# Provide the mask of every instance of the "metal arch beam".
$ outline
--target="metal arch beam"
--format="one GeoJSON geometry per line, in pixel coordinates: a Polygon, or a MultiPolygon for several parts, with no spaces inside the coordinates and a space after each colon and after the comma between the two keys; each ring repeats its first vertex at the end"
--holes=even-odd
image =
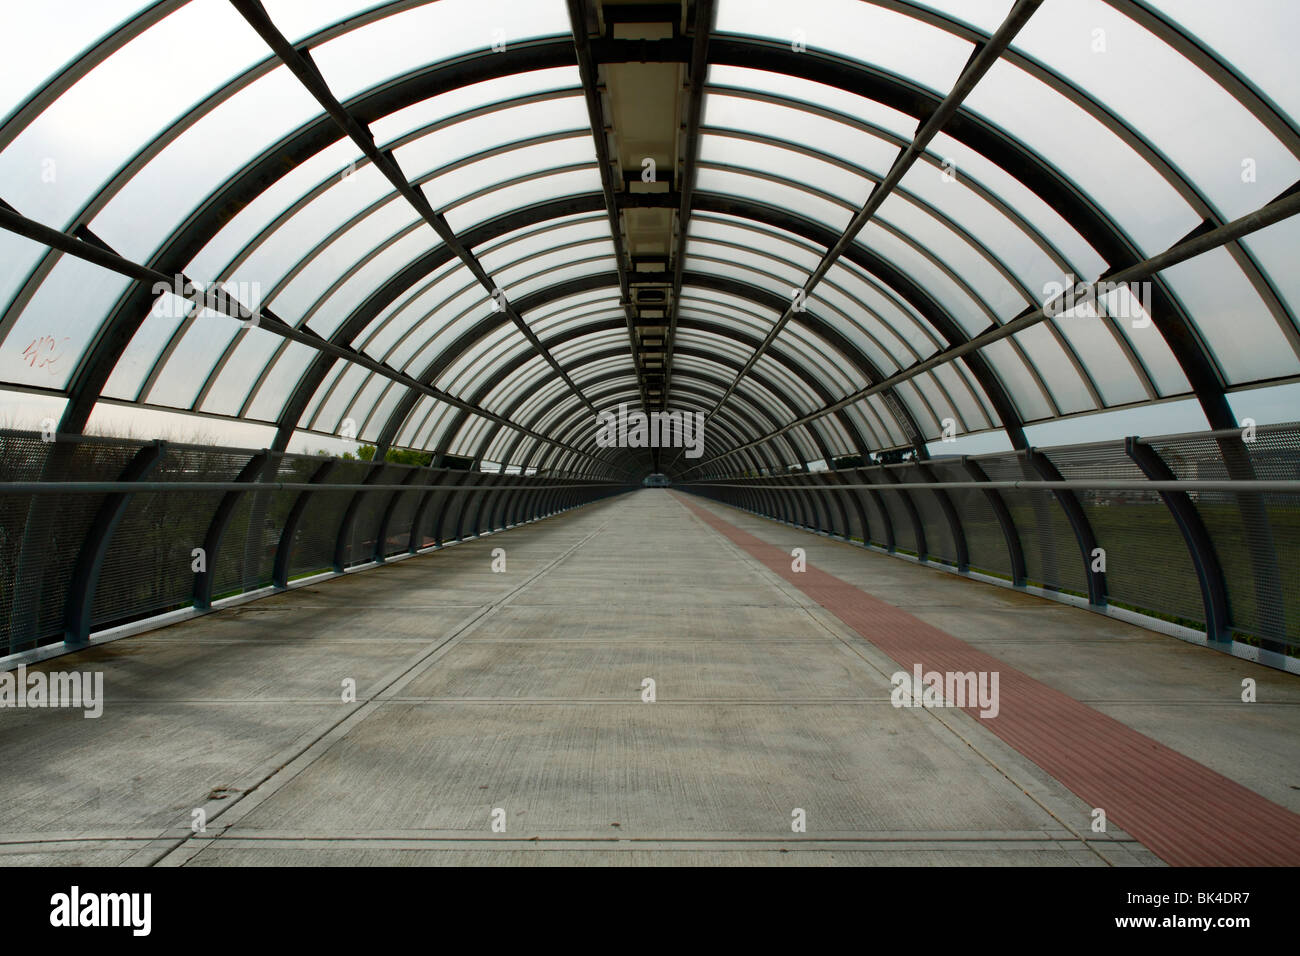
{"type": "MultiPolygon", "coordinates": [[[[999,524],[1008,552],[1008,557],[1013,585],[1020,587],[1026,584],[1028,575],[1022,540],[1012,515],[1000,491],[994,488],[984,488],[982,491],[999,524]]],[[[961,466],[974,481],[989,482],[989,477],[977,460],[963,455],[960,460],[961,466]]]]}
{"type": "MultiPolygon", "coordinates": [[[[773,358],[809,387],[824,403],[834,398],[819,378],[810,374],[797,352],[789,352],[773,350],[773,358]]],[[[479,406],[503,382],[532,358],[528,353],[522,353],[498,368],[468,400],[479,406]]],[[[685,327],[732,340],[753,347],[759,340],[744,331],[714,322],[688,319],[683,322],[685,327]]],[[[575,340],[620,327],[616,319],[603,319],[587,323],[548,340],[548,347],[553,348],[561,342],[575,340]]],[[[865,454],[868,449],[853,420],[843,413],[837,416],[859,453],[865,454]]],[[[620,349],[610,349],[581,357],[583,361],[567,365],[571,372],[585,363],[616,357],[622,353],[620,349]]],[[[707,355],[693,349],[691,354],[709,358],[737,370],[740,364],[725,356],[707,355]]],[[[464,425],[467,415],[461,412],[447,430],[452,436],[464,425]]],[[[488,432],[481,445],[480,454],[485,452],[500,429],[495,427],[488,432]]],[[[840,347],[837,332],[835,341],[830,344],[840,348],[846,356],[852,356],[852,345],[846,342],[840,347]]],[[[514,421],[518,402],[502,410],[502,416],[514,421]]],[[[540,379],[530,384],[530,390],[534,391],[547,383],[548,379],[540,379]]],[[[536,430],[539,416],[525,422],[525,427],[536,430]]],[[[781,390],[772,383],[766,383],[767,390],[779,395],[781,390]]],[[[517,440],[510,452],[519,445],[517,440]]]]}
{"type": "MultiPolygon", "coordinates": [[[[565,415],[559,420],[564,422],[563,428],[568,429],[573,417],[573,412],[565,412],[565,415]]],[[[740,433],[740,429],[735,428],[732,423],[728,419],[725,430],[731,436],[740,433]]],[[[534,446],[534,449],[529,451],[529,460],[536,453],[540,446],[534,446]]],[[[614,392],[602,393],[602,399],[609,397],[617,393],[615,389],[614,392]]],[[[544,414],[554,414],[554,402],[549,410],[544,414]]],[[[556,431],[560,431],[560,423],[555,424],[556,431]]],[[[538,420],[542,420],[542,415],[538,414],[538,420]]],[[[616,377],[614,374],[607,377],[616,377]]],[[[746,405],[748,405],[748,399],[746,399],[746,405]]],[[[520,443],[516,441],[516,446],[520,443]]],[[[767,454],[766,449],[763,454],[767,454]]]]}
{"type": "MultiPolygon", "coordinates": [[[[536,356],[524,351],[496,367],[492,374],[475,393],[477,397],[476,404],[481,403],[494,389],[536,356]]],[[[377,454],[387,450],[406,416],[399,417],[396,407],[376,442],[377,454]]],[[[597,320],[584,327],[585,331],[592,334],[624,328],[622,321],[612,320],[597,320]]],[[[454,435],[463,425],[467,417],[462,411],[446,429],[447,434],[454,435]]],[[[567,340],[562,337],[552,337],[546,340],[549,349],[567,340]]],[[[516,405],[512,405],[507,417],[512,416],[516,405]]],[[[535,383],[535,387],[540,387],[548,379],[535,383]]],[[[486,452],[487,442],[483,442],[482,452],[486,452]]]]}
{"type": "MultiPolygon", "coordinates": [[[[589,424],[584,424],[580,419],[575,421],[573,416],[581,414],[580,410],[568,410],[557,424],[557,433],[574,436],[584,428],[589,428],[589,424]]],[[[726,431],[736,435],[757,427],[761,427],[757,421],[753,420],[748,412],[738,411],[734,417],[741,425],[725,422],[726,431]]],[[[625,385],[602,389],[600,393],[601,397],[607,399],[627,394],[625,385]]],[[[713,395],[697,385],[693,384],[686,392],[702,400],[708,401],[713,395]]],[[[596,377],[590,381],[594,385],[603,384],[624,374],[615,370],[596,377]]],[[[720,384],[718,379],[710,377],[705,380],[714,385],[720,384]]],[[[714,443],[715,447],[726,448],[725,444],[714,443]]]]}
{"type": "MultiPolygon", "coordinates": [[[[1009,46],[1019,31],[1041,4],[1042,0],[1017,0],[998,30],[985,42],[977,47],[951,90],[921,124],[912,141],[898,156],[883,179],[874,185],[866,201],[844,230],[830,246],[803,286],[804,297],[810,296],[815,288],[867,224],[927,148],[932,139],[941,132],[979,81],[1009,46]]],[[[728,399],[741,378],[750,371],[796,312],[794,303],[787,303],[761,345],[720,401],[719,406],[728,399]]]]}
{"type": "MultiPolygon", "coordinates": [[[[745,423],[744,427],[736,426],[729,419],[721,423],[729,441],[735,442],[737,436],[745,430],[757,427],[757,422],[749,419],[749,413],[737,410],[733,416],[745,423]]],[[[581,419],[574,416],[581,416],[580,411],[569,411],[556,425],[556,432],[560,434],[576,435],[585,427],[581,419]]],[[[712,400],[715,395],[702,389],[693,382],[688,386],[684,386],[683,393],[701,402],[700,411],[705,407],[702,403],[712,400]]],[[[626,393],[625,387],[616,387],[601,392],[601,398],[613,398],[626,393]]],[[[705,443],[717,448],[725,455],[728,445],[713,442],[706,436],[705,443]]],[[[711,379],[712,383],[720,388],[717,379],[711,379]]],[[[614,372],[605,377],[616,377],[614,372]]],[[[750,455],[757,460],[758,455],[750,455]]],[[[776,459],[768,459],[774,463],[776,459]]]]}
{"type": "MultiPolygon", "coordinates": [[[[952,347],[970,341],[963,329],[926,291],[893,264],[861,244],[855,244],[846,250],[844,257],[876,277],[925,318],[952,347]]],[[[819,224],[764,204],[736,198],[701,194],[695,202],[698,209],[742,217],[770,224],[824,246],[834,241],[834,232],[819,224]]],[[[966,364],[987,398],[1014,448],[1027,447],[1018,410],[987,362],[978,353],[970,353],[966,358],[966,364]]],[[[884,376],[877,373],[875,380],[880,381],[884,376]]],[[[805,318],[811,313],[800,313],[805,318]]]]}
{"type": "MultiPolygon", "coordinates": [[[[1109,275],[1109,280],[1118,284],[1138,281],[1234,240],[1300,213],[1300,182],[1269,204],[1224,226],[1203,233],[1199,230],[1164,252],[1109,275]]],[[[1076,291],[1072,288],[1041,307],[1028,311],[1015,319],[888,377],[884,382],[871,386],[811,414],[808,418],[820,417],[857,402],[882,390],[885,385],[908,380],[937,366],[971,355],[993,343],[1034,325],[1076,291]]],[[[1249,467],[1244,461],[1232,462],[1230,444],[1225,453],[1225,461],[1239,473],[1249,467]]],[[[803,422],[797,420],[786,427],[791,428],[803,422]]],[[[767,440],[776,436],[770,435],[761,440],[767,440]]]]}
{"type": "MultiPolygon", "coordinates": [[[[490,314],[468,330],[432,361],[418,376],[420,381],[432,382],[478,340],[504,324],[499,315],[490,314]]],[[[562,282],[519,299],[516,304],[522,314],[570,296],[611,286],[609,276],[595,274],[562,282]]],[[[860,350],[832,327],[808,312],[804,318],[809,328],[839,351],[870,381],[878,381],[884,376],[860,350]]],[[[727,291],[772,308],[783,302],[779,297],[736,281],[703,275],[697,277],[692,275],[693,284],[727,291]]],[[[398,402],[380,433],[380,441],[391,442],[418,401],[419,395],[408,395],[398,402]]],[[[956,330],[956,323],[944,316],[938,306],[931,304],[930,309],[943,316],[941,323],[956,330]]],[[[396,300],[400,292],[389,289],[380,299],[381,304],[396,300]]],[[[916,436],[924,434],[909,413],[909,424],[916,436]]],[[[303,408],[311,398],[307,396],[301,400],[303,408]]],[[[807,382],[815,381],[815,375],[802,379],[807,382]]],[[[381,311],[384,306],[377,303],[374,312],[381,311]]],[[[751,209],[749,218],[757,218],[751,209]]],[[[801,219],[810,228],[818,228],[801,219]]],[[[981,381],[987,392],[989,386],[981,381]]]]}
{"type": "MultiPolygon", "coordinates": [[[[879,381],[885,377],[879,368],[845,337],[810,311],[803,314],[803,323],[815,334],[842,353],[868,381],[879,381]]],[[[770,292],[740,281],[704,273],[687,273],[684,277],[688,284],[732,294],[768,308],[781,308],[786,300],[770,292]]],[[[560,284],[539,292],[520,303],[528,303],[525,312],[554,300],[607,285],[609,281],[597,275],[560,284]]],[[[911,430],[916,436],[923,436],[921,429],[906,407],[901,403],[906,419],[903,431],[911,430]]]]}
{"type": "MultiPolygon", "coordinates": [[[[199,609],[207,609],[211,607],[212,598],[222,539],[237,506],[246,492],[242,491],[230,491],[223,495],[213,515],[204,538],[203,549],[205,570],[196,574],[192,597],[194,606],[199,609]]],[[[264,450],[251,457],[236,477],[235,482],[248,483],[250,492],[257,493],[256,483],[272,480],[280,459],[279,454],[264,450]]]]}
{"type": "MultiPolygon", "coordinates": [[[[722,365],[727,368],[735,368],[737,363],[725,357],[692,348],[688,354],[722,365]]],[[[745,404],[761,411],[766,419],[773,420],[773,409],[769,408],[766,402],[757,396],[745,395],[745,404]]],[[[770,396],[780,396],[783,392],[777,385],[764,378],[755,380],[770,396]]],[[[817,431],[812,431],[810,436],[814,445],[823,450],[824,456],[829,456],[829,451],[823,436],[817,431]]],[[[691,375],[692,380],[696,378],[710,378],[693,371],[691,375]]],[[[798,455],[797,447],[791,443],[790,451],[798,455]]],[[[543,416],[539,414],[533,421],[540,423],[543,416]]],[[[559,404],[553,401],[548,409],[552,410],[559,404]]],[[[615,370],[614,374],[625,374],[615,370]]],[[[784,406],[787,412],[790,406],[784,406]]]]}
{"type": "MultiPolygon", "coordinates": [[[[22,216],[0,200],[0,227],[62,251],[134,280],[138,289],[148,289],[157,283],[170,285],[170,278],[154,268],[133,262],[117,254],[87,230],[79,230],[80,235],[72,236],[22,216]]],[[[486,419],[518,428],[515,423],[505,422],[486,410],[473,408],[456,398],[441,392],[352,349],[321,338],[309,330],[296,329],[276,316],[268,309],[262,309],[260,327],[273,334],[302,343],[337,360],[352,362],[423,394],[460,408],[465,408],[486,419]]],[[[238,321],[246,321],[248,317],[242,305],[214,295],[210,291],[192,294],[204,306],[238,321]]],[[[550,443],[548,436],[534,436],[550,443]]]]}
{"type": "MultiPolygon", "coordinates": [[[[791,53],[779,45],[761,41],[713,38],[710,58],[715,62],[769,69],[845,88],[916,115],[924,115],[933,105],[933,95],[866,68],[813,52],[791,53]]],[[[424,96],[478,80],[572,62],[572,44],[547,42],[512,45],[508,52],[464,57],[452,63],[424,68],[354,100],[350,110],[365,120],[386,114],[424,96]]],[[[209,200],[164,246],[156,261],[171,260],[173,273],[201,247],[220,224],[251,197],[338,136],[326,117],[263,154],[209,200]]],[[[1109,222],[1053,170],[1025,148],[974,117],[958,115],[947,131],[1015,174],[1032,190],[1058,208],[1103,255],[1117,248],[1123,253],[1124,240],[1109,222]]],[[[135,309],[122,309],[127,294],[115,309],[78,375],[61,431],[78,432],[119,356],[148,310],[149,297],[135,309]]],[[[1210,406],[1227,407],[1211,366],[1203,362],[1212,374],[1187,374],[1212,423],[1223,420],[1210,406]],[[1221,393],[1207,399],[1207,390],[1221,393]]],[[[600,63],[647,57],[647,45],[638,41],[602,41],[596,45],[600,63]]],[[[1195,363],[1190,352],[1202,351],[1193,334],[1187,342],[1170,342],[1185,372],[1195,363]]],[[[685,59],[680,45],[670,58],[685,59]]]]}
{"type": "MultiPolygon", "coordinates": [[[[1159,495],[1170,512],[1184,539],[1201,591],[1208,640],[1216,643],[1231,642],[1232,635],[1227,583],[1213,540],[1198,510],[1187,493],[1160,491],[1159,495]]],[[[1154,448],[1136,437],[1125,437],[1124,451],[1149,480],[1176,481],[1177,476],[1154,448]]]]}
{"type": "MultiPolygon", "coordinates": [[[[423,279],[454,258],[448,249],[440,246],[412,262],[373,293],[343,322],[331,337],[331,341],[349,342],[362,332],[375,318],[423,279]]],[[[492,220],[466,232],[462,237],[467,245],[476,246],[524,227],[577,212],[591,211],[584,206],[598,207],[599,195],[591,194],[547,203],[492,220]]],[[[319,360],[311,365],[300,379],[280,415],[275,443],[278,448],[286,445],[303,413],[332,366],[332,362],[319,360]]],[[[458,338],[455,343],[438,356],[420,375],[421,380],[432,381],[466,349],[488,332],[505,324],[500,313],[492,313],[458,338]]],[[[412,409],[421,396],[411,393],[399,402],[399,408],[412,409]]],[[[386,449],[396,434],[384,430],[377,441],[386,449]]]]}
{"type": "MultiPolygon", "coordinates": [[[[553,426],[556,434],[566,434],[575,438],[585,426],[575,416],[581,416],[581,409],[566,409],[553,426]]],[[[738,425],[730,421],[725,422],[726,429],[733,441],[745,432],[761,426],[745,411],[734,416],[744,424],[738,425]]],[[[591,379],[591,383],[602,383],[627,375],[619,370],[610,370],[591,379]]],[[[602,391],[603,400],[621,393],[621,386],[602,391]]],[[[553,401],[550,407],[539,412],[538,417],[553,415],[559,405],[553,401]]],[[[752,406],[755,414],[761,414],[768,420],[774,420],[772,414],[758,406],[752,406]]],[[[717,380],[711,377],[699,377],[717,385],[717,380]]],[[[704,394],[699,389],[695,389],[696,393],[704,394]]],[[[724,451],[727,446],[718,446],[724,451]]],[[[753,405],[747,401],[746,406],[753,405]]],[[[594,442],[594,435],[590,441],[594,442]]]]}
{"type": "MultiPolygon", "coordinates": [[[[745,410],[735,416],[736,421],[728,420],[723,423],[732,441],[746,432],[761,426],[754,416],[758,416],[769,421],[775,418],[774,413],[754,403],[747,398],[744,405],[745,410]]],[[[580,418],[574,418],[581,415],[581,409],[568,408],[563,410],[553,426],[556,434],[568,434],[576,436],[584,427],[589,427],[590,423],[584,425],[580,418]]],[[[602,385],[626,375],[626,372],[615,369],[595,375],[589,381],[602,385]]],[[[626,385],[602,389],[602,399],[606,400],[625,393],[626,385]]],[[[553,417],[561,405],[554,400],[547,408],[539,410],[537,418],[553,417]]],[[[718,381],[714,376],[698,375],[697,381],[717,386],[718,381]]],[[[708,397],[712,394],[704,390],[703,386],[695,385],[693,392],[708,397]]]]}
{"type": "MultiPolygon", "coordinates": [[[[812,62],[815,60],[827,60],[827,58],[819,55],[810,55],[810,53],[799,53],[801,54],[796,56],[802,61],[798,70],[784,70],[782,71],[795,74],[805,72],[810,69],[812,73],[817,71],[815,70],[826,69],[829,61],[827,62],[812,62]]],[[[1041,181],[1043,178],[1043,169],[1046,167],[1042,164],[1038,163],[1029,156],[1027,152],[1013,150],[1013,152],[1018,152],[1020,161],[1017,165],[1030,165],[1037,169],[1037,176],[1030,176],[1030,182],[1026,183],[1041,195],[1043,195],[1040,190],[1035,188],[1035,181],[1041,181]]],[[[541,51],[541,47],[545,47],[545,44],[537,44],[537,48],[530,48],[525,51],[528,55],[545,59],[546,53],[541,51]]],[[[926,101],[926,95],[916,91],[910,91],[899,95],[910,96],[917,101],[917,103],[924,105],[924,101],[926,101]]],[[[957,126],[974,124],[978,126],[979,124],[973,120],[969,120],[969,118],[957,117],[957,126]]],[[[740,46],[748,46],[751,52],[755,46],[762,47],[763,43],[746,42],[740,46]]],[[[722,55],[713,57],[717,61],[721,61],[727,59],[727,53],[724,48],[722,55]]],[[[744,65],[755,65],[755,61],[748,56],[744,56],[744,65]]],[[[555,57],[556,60],[563,60],[563,56],[559,55],[558,51],[551,51],[550,56],[555,57]]],[[[738,42],[727,42],[733,44],[732,51],[733,59],[737,59],[735,52],[738,47],[734,45],[738,42]]],[[[861,69],[857,68],[849,68],[859,75],[865,75],[861,69]]],[[[1184,356],[1179,354],[1179,362],[1184,364],[1184,371],[1186,371],[1186,363],[1184,363],[1184,356]]],[[[1087,230],[1083,230],[1089,240],[1095,242],[1096,245],[1095,239],[1088,234],[1087,230]]],[[[1196,376],[1188,376],[1193,383],[1193,386],[1196,386],[1196,376]]],[[[768,49],[765,55],[771,55],[775,52],[768,49]]],[[[503,71],[507,73],[514,72],[516,70],[511,69],[503,71]]],[[[876,77],[875,82],[883,82],[880,77],[876,77]]],[[[1088,201],[1081,198],[1076,198],[1081,202],[1085,203],[1088,201]]],[[[836,64],[829,64],[832,70],[836,68],[836,64]]],[[[109,367],[104,373],[105,378],[107,378],[107,374],[110,369],[109,367]]],[[[77,429],[64,429],[64,431],[77,431],[77,429]]],[[[474,64],[478,69],[478,66],[487,66],[483,64],[474,64]]],[[[113,363],[109,364],[116,364],[116,356],[114,356],[113,363]]],[[[70,403],[70,409],[71,411],[74,403],[70,403]]],[[[989,151],[982,150],[987,156],[989,151]]],[[[503,55],[493,55],[498,57],[507,56],[502,54],[503,55]]],[[[778,48],[776,52],[778,56],[780,52],[778,48]]],[[[1175,348],[1175,354],[1178,354],[1178,350],[1175,348]]],[[[984,134],[990,133],[985,129],[984,134]]],[[[851,84],[845,88],[852,88],[851,84]]],[[[1213,416],[1210,416],[1210,420],[1214,420],[1213,416]]],[[[845,86],[845,83],[840,83],[841,86],[845,86]]],[[[385,92],[391,92],[391,88],[385,92]]],[[[955,125],[954,129],[949,131],[957,130],[955,125]]],[[[1073,220],[1073,215],[1069,217],[1073,220]]],[[[125,340],[129,342],[129,337],[125,340]]],[[[901,85],[895,85],[901,88],[901,85]]],[[[1070,216],[1068,212],[1066,216],[1070,216]]],[[[122,345],[126,345],[124,341],[122,345]]],[[[90,363],[93,365],[96,363],[90,363]]],[[[77,428],[79,429],[79,424],[77,428]]]]}
{"type": "MultiPolygon", "coordinates": [[[[174,276],[247,204],[306,160],[343,137],[333,118],[324,114],[265,150],[214,192],[167,239],[148,263],[153,269],[174,276]]],[[[474,83],[537,69],[573,64],[571,43],[550,41],[513,44],[507,52],[475,54],[420,69],[349,100],[348,111],[363,125],[434,95],[474,83]]],[[[125,291],[108,315],[95,342],[90,346],[69,386],[69,401],[58,430],[71,434],[80,433],[119,358],[152,307],[151,284],[138,283],[125,291]]]]}
{"type": "MultiPolygon", "coordinates": [[[[686,354],[708,359],[729,368],[736,368],[736,363],[727,357],[710,354],[703,350],[691,348],[686,354]]],[[[562,398],[557,398],[536,413],[530,420],[536,425],[548,415],[554,412],[562,398]]],[[[751,405],[762,414],[766,420],[775,422],[777,410],[768,409],[747,395],[746,404],[751,405]]],[[[590,384],[606,381],[627,374],[618,369],[602,374],[590,380],[590,384]]],[[[764,378],[754,379],[765,389],[778,397],[781,393],[777,385],[764,378]]],[[[712,376],[691,372],[691,380],[697,379],[714,384],[724,384],[712,376]]],[[[752,433],[759,426],[750,415],[738,416],[752,433]]],[[[813,433],[813,440],[818,447],[825,448],[825,443],[819,433],[813,433]]],[[[607,354],[603,356],[590,356],[589,361],[611,357],[607,354]]],[[[746,429],[734,429],[738,435],[743,434],[746,429]]],[[[705,394],[697,390],[696,394],[705,394]]],[[[789,405],[784,410],[789,411],[789,405]]]]}
{"type": "MultiPolygon", "coordinates": [[[[969,113],[959,112],[950,118],[943,131],[1008,171],[1067,220],[1114,269],[1125,268],[1141,260],[1140,252],[1109,217],[1045,160],[991,124],[969,113]]],[[[838,58],[790,51],[789,46],[766,41],[715,39],[711,53],[712,62],[767,70],[807,79],[864,96],[913,116],[925,117],[934,109],[938,98],[926,91],[838,58]]],[[[1184,313],[1157,276],[1152,281],[1152,316],[1201,404],[1212,428],[1230,428],[1236,425],[1215,366],[1184,313]]]]}
{"type": "MultiPolygon", "coordinates": [[[[135,496],[130,491],[106,494],[88,528],[74,563],[67,589],[64,619],[64,641],[72,645],[83,645],[88,642],[91,630],[94,601],[103,565],[112,543],[115,532],[135,496]]],[[[166,452],[166,442],[154,441],[141,447],[124,469],[118,480],[128,482],[144,481],[162,461],[166,452]]]]}
{"type": "MultiPolygon", "coordinates": [[[[1105,607],[1107,591],[1105,570],[1098,571],[1093,569],[1094,563],[1100,558],[1104,564],[1104,553],[1100,549],[1092,526],[1075,492],[1069,489],[1056,489],[1051,492],[1060,504],[1075,535],[1080,552],[1088,593],[1089,603],[1095,607],[1105,607]]],[[[1037,449],[1031,447],[1024,451],[1024,463],[1036,472],[1042,481],[1063,481],[1062,476],[1054,463],[1037,449]]]]}
{"type": "MultiPolygon", "coordinates": [[[[335,98],[327,83],[306,51],[296,49],[276,27],[259,0],[230,0],[230,2],[342,130],[362,151],[397,191],[458,257],[491,297],[500,293],[499,288],[471,251],[454,232],[441,214],[435,211],[424,193],[416,189],[402,170],[391,152],[379,150],[369,129],[335,98]]],[[[581,400],[586,401],[580,390],[567,376],[502,293],[499,298],[503,310],[524,336],[581,400]]]]}

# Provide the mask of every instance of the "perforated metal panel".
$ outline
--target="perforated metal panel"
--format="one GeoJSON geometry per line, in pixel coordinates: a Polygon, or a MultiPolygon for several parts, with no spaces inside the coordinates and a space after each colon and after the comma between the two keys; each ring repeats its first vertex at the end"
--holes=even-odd
{"type": "MultiPolygon", "coordinates": [[[[130,495],[130,502],[113,536],[99,576],[92,612],[92,624],[97,628],[111,626],[144,616],[190,605],[194,591],[193,550],[203,548],[210,523],[224,493],[220,492],[172,492],[140,492],[130,495]]],[[[158,465],[149,472],[146,480],[183,482],[206,481],[233,481],[253,457],[246,453],[188,446],[169,446],[158,465]]]]}
{"type": "MultiPolygon", "coordinates": [[[[947,492],[959,517],[966,539],[971,569],[988,572],[1011,579],[1013,573],[1006,538],[984,492],[976,489],[948,489],[947,492]]],[[[954,482],[969,481],[970,477],[959,463],[927,462],[928,466],[941,482],[954,482]]]]}
{"type": "MultiPolygon", "coordinates": [[[[1293,652],[1300,644],[1300,502],[1295,495],[1192,492],[1196,507],[1211,537],[1226,580],[1230,619],[1236,637],[1255,643],[1263,641],[1293,652]]],[[[1179,479],[1227,479],[1231,478],[1292,479],[1300,478],[1300,429],[1288,425],[1257,429],[1254,440],[1246,443],[1238,438],[1181,437],[1169,440],[1155,439],[1149,442],[1179,479]]]]}
{"type": "MultiPolygon", "coordinates": [[[[1129,607],[1144,609],[1194,627],[1205,627],[1204,607],[1195,571],[1185,541],[1161,495],[1153,492],[1077,491],[1076,495],[1106,559],[1107,600],[1129,607]]],[[[1123,446],[1110,442],[1044,452],[1066,479],[1144,479],[1143,472],[1125,452],[1123,446]]]]}
{"type": "MultiPolygon", "coordinates": [[[[1026,560],[1028,582],[1051,589],[1068,591],[1078,595],[1088,595],[1085,566],[1076,537],[1063,510],[1051,491],[1011,490],[1002,493],[1020,534],[1026,560]]],[[[1018,454],[977,458],[979,463],[992,481],[1021,480],[1042,480],[1018,454]]]]}

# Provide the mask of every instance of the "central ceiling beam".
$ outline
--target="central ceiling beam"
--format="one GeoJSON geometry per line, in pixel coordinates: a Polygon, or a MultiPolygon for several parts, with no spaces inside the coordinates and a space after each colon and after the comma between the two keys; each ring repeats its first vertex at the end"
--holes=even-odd
{"type": "Polygon", "coordinates": [[[665,345],[663,398],[666,407],[671,387],[673,357],[683,279],[687,234],[692,208],[693,193],[697,176],[705,82],[707,77],[709,41],[714,28],[715,17],[713,0],[696,0],[693,25],[693,39],[688,79],[690,85],[686,110],[687,119],[684,140],[684,153],[678,189],[679,195],[676,223],[676,240],[673,259],[674,267],[668,327],[665,345]]]}
{"type": "Polygon", "coordinates": [[[648,409],[645,375],[636,333],[636,314],[628,273],[629,260],[623,234],[622,216],[616,194],[606,121],[599,84],[598,69],[593,57],[588,29],[589,15],[586,0],[568,0],[568,7],[578,67],[584,90],[585,99],[596,150],[605,205],[615,252],[620,293],[620,305],[623,309],[642,405],[648,409]]]}

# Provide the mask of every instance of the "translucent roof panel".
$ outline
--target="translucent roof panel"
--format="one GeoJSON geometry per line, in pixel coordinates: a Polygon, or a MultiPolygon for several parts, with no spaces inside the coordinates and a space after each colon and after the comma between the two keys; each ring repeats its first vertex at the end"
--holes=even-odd
{"type": "Polygon", "coordinates": [[[797,48],[825,50],[898,75],[937,91],[945,91],[953,85],[971,52],[973,45],[951,34],[894,11],[855,0],[804,0],[796,12],[777,0],[719,0],[716,25],[719,32],[765,37],[797,48]]]}
{"type": "MultiPolygon", "coordinates": [[[[1191,399],[1224,426],[1227,394],[1300,380],[1300,228],[1292,218],[1246,234],[1056,316],[1037,313],[1061,288],[1106,277],[1268,205],[1300,183],[1300,125],[1291,46],[1300,12],[1285,0],[1252,0],[1247,11],[1187,0],[1043,0],[975,84],[957,83],[1012,10],[1013,0],[716,0],[705,82],[691,84],[694,17],[683,17],[648,65],[645,47],[607,34],[587,62],[562,0],[265,1],[273,29],[224,0],[146,6],[137,0],[19,5],[7,19],[0,93],[0,194],[11,228],[0,230],[0,391],[64,403],[69,431],[106,421],[109,406],[143,405],[196,414],[230,440],[256,426],[282,445],[295,428],[445,451],[502,465],[595,467],[571,445],[592,446],[589,400],[697,407],[710,416],[712,468],[742,467],[737,443],[784,464],[935,442],[949,420],[964,434],[1006,429],[1007,444],[1066,419],[1117,428],[1116,408],[1178,408],[1191,399]],[[180,278],[215,284],[266,315],[254,325],[177,296],[180,278]],[[625,83],[645,68],[673,78],[671,101],[629,105],[625,83]],[[955,110],[917,151],[907,148],[945,98],[955,110]],[[641,155],[659,156],[661,180],[637,182],[641,155]],[[602,88],[590,103],[582,79],[594,70],[602,88]],[[316,66],[326,87],[297,79],[316,66]]],[[[586,4],[591,29],[614,7],[586,4]]]]}

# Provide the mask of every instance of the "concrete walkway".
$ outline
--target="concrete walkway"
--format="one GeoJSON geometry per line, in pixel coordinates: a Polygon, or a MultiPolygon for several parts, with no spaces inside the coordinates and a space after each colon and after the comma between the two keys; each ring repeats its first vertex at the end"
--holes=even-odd
{"type": "MultiPolygon", "coordinates": [[[[515,530],[294,591],[49,662],[39,670],[102,670],[107,701],[99,720],[66,710],[0,710],[0,865],[47,863],[202,865],[529,864],[1153,864],[1157,857],[1122,831],[1091,833],[1092,808],[963,710],[894,708],[889,699],[896,662],[695,514],[670,491],[644,490],[515,530]],[[506,571],[492,571],[495,548],[505,549],[506,571]],[[346,683],[355,682],[356,702],[343,700],[346,683]],[[207,830],[191,830],[200,809],[207,830]]],[[[777,548],[807,548],[809,561],[1295,812],[1300,806],[1300,680],[1091,614],[941,573],[707,503],[707,510],[777,548]],[[1258,681],[1258,703],[1240,703],[1241,678],[1258,681]]]]}

